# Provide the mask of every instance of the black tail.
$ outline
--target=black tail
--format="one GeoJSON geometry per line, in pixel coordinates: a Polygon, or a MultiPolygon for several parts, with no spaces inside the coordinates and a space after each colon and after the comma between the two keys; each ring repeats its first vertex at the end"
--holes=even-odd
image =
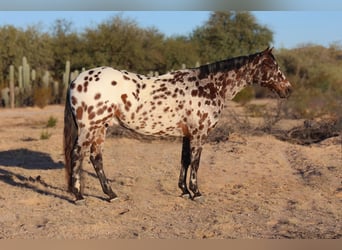
{"type": "Polygon", "coordinates": [[[64,145],[65,165],[65,169],[68,188],[69,191],[71,191],[72,165],[72,152],[73,150],[78,137],[78,127],[75,120],[74,114],[72,113],[70,101],[70,94],[68,89],[67,93],[65,105],[64,116],[64,145]]]}

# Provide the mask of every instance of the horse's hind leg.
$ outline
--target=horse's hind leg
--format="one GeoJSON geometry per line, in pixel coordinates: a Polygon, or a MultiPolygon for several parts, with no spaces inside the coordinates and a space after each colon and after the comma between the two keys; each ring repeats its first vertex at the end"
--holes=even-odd
{"type": "Polygon", "coordinates": [[[112,190],[108,180],[104,172],[103,168],[102,147],[104,142],[105,134],[105,130],[103,127],[98,133],[91,146],[90,153],[90,160],[95,170],[100,182],[103,192],[109,196],[109,201],[116,200],[117,196],[112,190]]]}
{"type": "Polygon", "coordinates": [[[82,172],[81,174],[84,154],[82,146],[79,146],[76,142],[71,153],[71,177],[70,175],[71,181],[71,186],[70,188],[72,193],[74,194],[76,198],[76,202],[78,202],[84,200],[83,195],[83,190],[84,186],[82,178],[82,172]]]}

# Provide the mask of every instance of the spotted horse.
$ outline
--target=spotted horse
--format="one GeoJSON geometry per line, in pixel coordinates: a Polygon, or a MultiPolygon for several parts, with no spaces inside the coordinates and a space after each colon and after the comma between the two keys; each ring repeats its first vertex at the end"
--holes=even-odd
{"type": "Polygon", "coordinates": [[[109,201],[116,199],[117,195],[113,192],[104,172],[102,152],[106,131],[109,126],[116,124],[145,135],[158,136],[176,136],[183,137],[180,172],[178,185],[182,192],[182,196],[194,199],[201,196],[198,186],[197,175],[202,149],[209,131],[213,129],[217,123],[224,106],[226,100],[230,100],[241,90],[248,85],[257,84],[265,87],[275,92],[282,98],[288,97],[292,89],[291,85],[279,68],[271,49],[267,49],[261,52],[220,61],[194,68],[175,71],[156,77],[149,77],[109,67],[99,67],[83,72],[74,80],[70,84],[67,94],[65,110],[64,138],[65,166],[69,190],[76,196],[76,203],[84,201],[83,191],[84,185],[81,175],[83,158],[88,155],[99,179],[104,193],[109,197],[109,201]],[[187,186],[187,173],[190,166],[190,172],[189,185],[187,186]]]}

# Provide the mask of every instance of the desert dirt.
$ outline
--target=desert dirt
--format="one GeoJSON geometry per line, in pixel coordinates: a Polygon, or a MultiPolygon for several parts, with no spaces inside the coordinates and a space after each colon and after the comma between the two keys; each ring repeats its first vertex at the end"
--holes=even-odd
{"type": "MultiPolygon", "coordinates": [[[[341,136],[327,139],[318,143],[304,146],[279,140],[273,135],[265,133],[252,133],[236,129],[227,132],[228,140],[207,143],[203,149],[199,172],[199,187],[204,197],[195,201],[180,197],[180,191],[177,186],[180,164],[181,144],[180,140],[155,140],[149,141],[132,138],[109,136],[105,142],[104,161],[104,169],[119,199],[109,203],[102,191],[94,170],[87,160],[84,164],[85,192],[86,201],[85,205],[74,205],[74,196],[67,192],[63,164],[64,158],[62,152],[63,106],[48,106],[43,109],[33,108],[0,109],[0,239],[124,239],[177,238],[184,239],[223,238],[228,239],[271,238],[342,238],[342,155],[341,136]],[[53,128],[46,128],[46,124],[50,116],[57,118],[57,125],[53,128]],[[43,132],[51,136],[44,140],[40,138],[43,132]]],[[[226,123],[233,127],[235,120],[231,118],[229,110],[234,110],[235,114],[243,114],[243,107],[229,102],[219,125],[226,123]]],[[[288,129],[302,121],[279,121],[278,126],[288,129]]],[[[249,119],[257,126],[262,120],[249,119]]]]}

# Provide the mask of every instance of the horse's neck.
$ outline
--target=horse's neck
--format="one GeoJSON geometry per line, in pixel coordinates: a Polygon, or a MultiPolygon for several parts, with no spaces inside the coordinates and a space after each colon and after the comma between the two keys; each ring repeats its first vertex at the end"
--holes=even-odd
{"type": "MultiPolygon", "coordinates": [[[[230,100],[234,98],[235,95],[252,82],[252,78],[251,74],[250,69],[252,65],[252,60],[248,57],[244,56],[217,62],[199,67],[198,76],[202,81],[212,82],[214,81],[216,86],[218,86],[219,96],[226,100],[230,100]]],[[[255,65],[252,66],[255,67],[255,65]]]]}

